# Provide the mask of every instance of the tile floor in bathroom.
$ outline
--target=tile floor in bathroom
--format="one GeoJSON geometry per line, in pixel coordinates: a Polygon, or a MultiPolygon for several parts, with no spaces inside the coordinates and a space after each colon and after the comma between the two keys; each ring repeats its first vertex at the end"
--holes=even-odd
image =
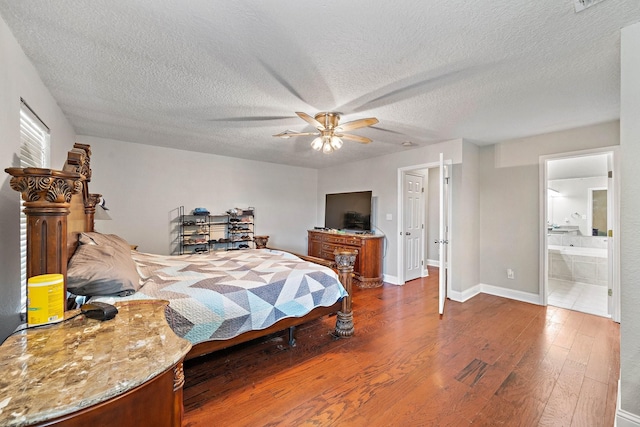
{"type": "Polygon", "coordinates": [[[548,297],[547,301],[549,305],[573,310],[605,317],[609,317],[608,312],[608,306],[607,287],[576,282],[572,282],[554,279],[548,279],[548,297]]]}

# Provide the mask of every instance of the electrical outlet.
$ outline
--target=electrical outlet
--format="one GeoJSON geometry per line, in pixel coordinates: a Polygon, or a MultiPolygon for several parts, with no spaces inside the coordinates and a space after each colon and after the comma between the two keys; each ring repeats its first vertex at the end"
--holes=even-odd
{"type": "Polygon", "coordinates": [[[514,271],[510,268],[508,269],[507,270],[507,278],[509,279],[513,279],[515,278],[514,271]]]}

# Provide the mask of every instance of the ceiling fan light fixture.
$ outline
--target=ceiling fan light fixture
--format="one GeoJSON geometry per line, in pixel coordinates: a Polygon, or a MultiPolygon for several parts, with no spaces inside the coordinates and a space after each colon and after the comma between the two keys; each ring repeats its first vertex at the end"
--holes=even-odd
{"type": "Polygon", "coordinates": [[[343,139],[355,141],[365,145],[373,141],[369,138],[343,132],[370,126],[378,123],[378,119],[374,117],[356,120],[340,124],[339,125],[340,113],[334,112],[325,112],[317,113],[314,118],[303,112],[295,112],[298,116],[309,124],[315,127],[316,132],[300,132],[288,130],[272,136],[283,138],[290,138],[295,136],[318,135],[311,143],[311,148],[316,151],[321,151],[326,154],[340,149],[343,145],[343,139]]]}
{"type": "Polygon", "coordinates": [[[343,142],[339,137],[335,136],[331,136],[330,140],[330,144],[333,149],[336,150],[340,149],[342,147],[343,143],[343,142]]]}
{"type": "Polygon", "coordinates": [[[322,137],[317,137],[311,142],[311,146],[313,150],[320,151],[323,147],[323,141],[322,137]]]}
{"type": "Polygon", "coordinates": [[[331,144],[325,141],[323,144],[322,151],[324,154],[328,154],[334,151],[334,149],[331,144]]]}

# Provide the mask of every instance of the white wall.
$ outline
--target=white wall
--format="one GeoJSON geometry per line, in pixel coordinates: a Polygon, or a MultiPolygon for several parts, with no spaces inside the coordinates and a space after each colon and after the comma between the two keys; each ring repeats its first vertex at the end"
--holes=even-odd
{"type": "MultiPolygon", "coordinates": [[[[75,136],[73,129],[64,116],[56,102],[41,80],[32,64],[26,56],[6,25],[5,21],[0,17],[0,56],[2,63],[0,67],[0,157],[3,161],[2,169],[19,166],[19,114],[21,97],[30,105],[51,130],[51,166],[61,168],[66,158],[66,152],[72,148],[75,136]]],[[[0,259],[0,342],[19,324],[20,286],[19,228],[20,194],[10,189],[10,176],[3,172],[0,176],[0,259]]]]}
{"type": "Polygon", "coordinates": [[[640,64],[640,23],[622,29],[621,72],[621,116],[620,120],[621,140],[621,216],[620,220],[621,270],[620,282],[621,286],[621,343],[620,360],[621,364],[620,383],[620,407],[617,418],[617,426],[640,425],[640,349],[640,262],[640,218],[637,214],[640,210],[640,138],[640,64]]]}
{"type": "Polygon", "coordinates": [[[540,156],[619,145],[619,123],[615,121],[602,124],[503,142],[480,149],[480,267],[480,283],[530,294],[532,299],[539,294],[539,164],[540,156]],[[515,271],[515,279],[507,279],[506,271],[509,267],[515,271]]]}
{"type": "Polygon", "coordinates": [[[185,151],[79,135],[78,141],[91,145],[93,178],[90,187],[90,192],[102,194],[106,201],[112,221],[96,221],[96,230],[120,235],[144,252],[168,254],[175,249],[177,208],[182,204],[188,212],[197,207],[204,207],[213,213],[222,213],[233,207],[245,208],[250,206],[255,208],[255,232],[260,235],[270,235],[269,246],[307,254],[306,230],[316,225],[317,170],[185,151]]]}
{"type": "Polygon", "coordinates": [[[386,235],[386,247],[383,271],[385,279],[393,283],[397,278],[398,236],[398,169],[406,167],[424,165],[438,162],[440,151],[444,154],[445,159],[450,159],[455,163],[460,163],[462,159],[462,140],[454,140],[389,155],[319,170],[318,181],[318,221],[317,225],[322,225],[324,221],[324,198],[327,193],[372,190],[373,196],[377,198],[377,229],[386,235]],[[391,214],[392,220],[386,220],[386,214],[391,214]]]}
{"type": "Polygon", "coordinates": [[[538,164],[539,157],[543,155],[560,154],[575,151],[593,149],[607,146],[620,145],[620,128],[618,120],[599,124],[522,138],[505,141],[495,144],[495,157],[494,164],[496,168],[505,168],[538,164]]]}
{"type": "Polygon", "coordinates": [[[479,155],[480,151],[478,146],[465,141],[463,145],[463,155],[462,164],[454,166],[453,175],[454,185],[452,189],[453,204],[452,227],[449,240],[452,245],[452,261],[450,266],[452,299],[462,300],[465,292],[479,284],[479,259],[480,235],[479,224],[480,210],[479,155]],[[461,293],[456,296],[457,292],[461,293]]]}

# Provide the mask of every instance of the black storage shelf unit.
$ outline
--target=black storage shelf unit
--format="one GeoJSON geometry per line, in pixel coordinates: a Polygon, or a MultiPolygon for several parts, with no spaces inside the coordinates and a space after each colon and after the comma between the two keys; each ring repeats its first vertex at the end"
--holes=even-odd
{"type": "Polygon", "coordinates": [[[209,251],[210,230],[209,215],[193,214],[186,214],[184,206],[180,206],[178,219],[179,223],[179,233],[178,237],[179,249],[179,254],[207,252],[209,251]]]}
{"type": "Polygon", "coordinates": [[[205,213],[205,214],[186,213],[184,206],[180,206],[178,210],[179,231],[178,242],[178,254],[185,254],[215,251],[242,250],[255,247],[254,240],[254,208],[240,209],[234,208],[222,214],[205,213]]]}

